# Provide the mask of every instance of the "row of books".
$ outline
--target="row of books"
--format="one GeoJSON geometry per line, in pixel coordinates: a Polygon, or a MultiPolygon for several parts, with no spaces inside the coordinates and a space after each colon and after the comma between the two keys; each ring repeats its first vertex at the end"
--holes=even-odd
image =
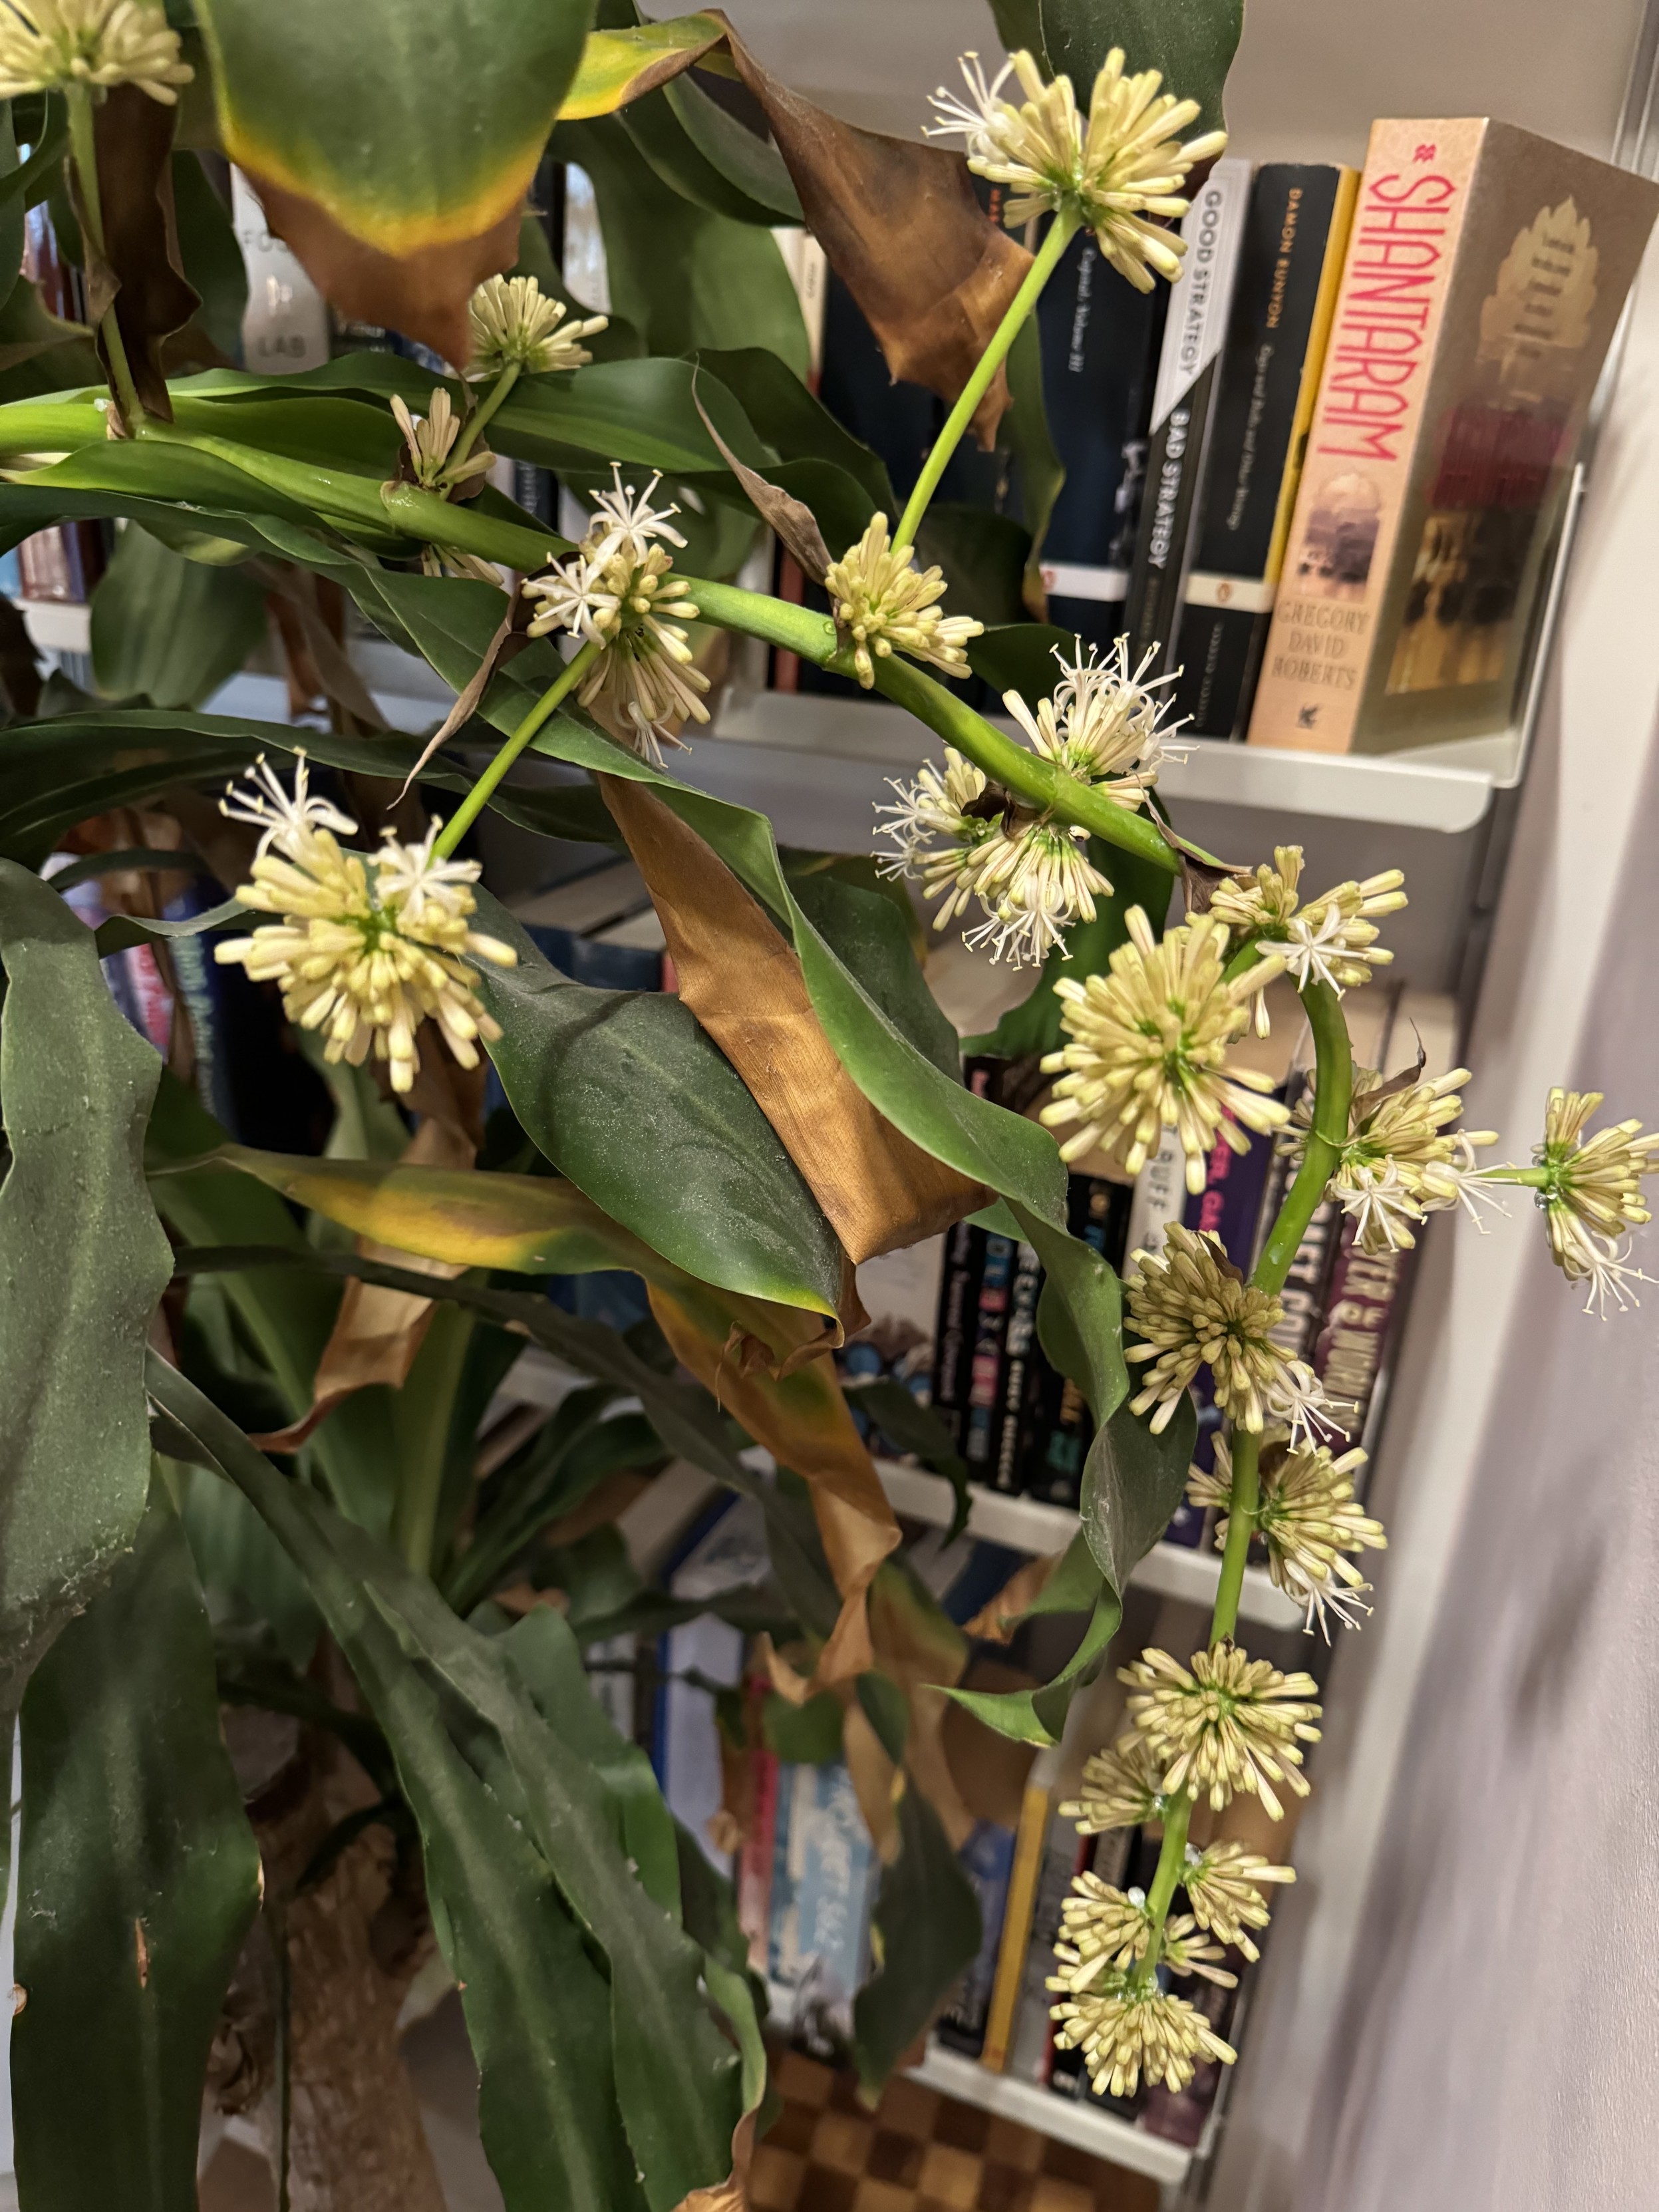
{"type": "MultiPolygon", "coordinates": [[[[1093,1425],[1080,1392],[1047,1360],[1034,1326],[1044,1272],[1031,1246],[964,1221],[942,1239],[929,1396],[978,1483],[1074,1508],[1093,1425]]],[[[1362,1443],[1376,1428],[1388,1355],[1400,1315],[1408,1253],[1368,1255],[1356,1248],[1352,1224],[1328,1200],[1315,1212],[1288,1276],[1279,1336],[1288,1352],[1313,1364],[1353,1442],[1362,1443]]],[[[1290,1167],[1268,1139],[1255,1136],[1242,1155],[1218,1140],[1200,1193],[1186,1190],[1183,1158],[1170,1133],[1133,1182],[1103,1161],[1104,1172],[1070,1176],[1070,1225],[1122,1273],[1135,1252],[1160,1250],[1171,1221],[1218,1236],[1229,1258],[1248,1273],[1280,1205],[1290,1167]]],[[[1419,1039],[1436,1073],[1449,1064],[1456,1041],[1449,1000],[1375,987],[1348,1003],[1358,1059],[1380,1069],[1389,1057],[1412,1059],[1419,1039]]],[[[1293,1107],[1307,1084],[1307,1030],[1289,989],[1275,994],[1273,1036],[1239,1048],[1275,1082],[1276,1095],[1293,1107]]],[[[1206,1368],[1194,1383],[1200,1417],[1197,1462],[1209,1466],[1217,1422],[1206,1368]]],[[[1193,1547],[1205,1540],[1205,1516],[1183,1504],[1165,1540],[1193,1547]]],[[[1000,1062],[972,1064],[969,1080],[994,1095],[1000,1062]]]]}
{"type": "MultiPolygon", "coordinates": [[[[1106,264],[1090,233],[1073,240],[1038,306],[1049,436],[1067,474],[1042,538],[1041,571],[1050,621],[1103,647],[1124,633],[1153,673],[1170,674],[1174,708],[1201,737],[1326,750],[1383,750],[1504,727],[1528,663],[1577,449],[1598,377],[1659,202],[1649,181],[1496,121],[1441,119],[1377,122],[1363,175],[1339,164],[1220,161],[1181,225],[1188,250],[1178,281],[1142,296],[1106,264]]],[[[819,397],[883,459],[902,500],[937,433],[943,410],[926,391],[889,380],[875,339],[834,275],[803,307],[818,318],[819,397]]],[[[981,507],[1012,526],[1023,513],[1018,465],[1007,453],[956,456],[939,497],[981,507]]],[[[852,690],[786,655],[774,657],[775,689],[852,690]]],[[[786,561],[778,588],[811,599],[786,561]]]]}

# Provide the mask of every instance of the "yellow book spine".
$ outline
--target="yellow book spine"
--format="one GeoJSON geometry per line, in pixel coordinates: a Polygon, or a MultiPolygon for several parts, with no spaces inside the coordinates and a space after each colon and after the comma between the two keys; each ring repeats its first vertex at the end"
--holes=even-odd
{"type": "Polygon", "coordinates": [[[1006,2068],[1023,1984],[1025,1960],[1054,1795],[1047,1786],[1028,1782],[1024,1793],[996,1968],[980,2063],[1000,2073],[1006,2068]]]}

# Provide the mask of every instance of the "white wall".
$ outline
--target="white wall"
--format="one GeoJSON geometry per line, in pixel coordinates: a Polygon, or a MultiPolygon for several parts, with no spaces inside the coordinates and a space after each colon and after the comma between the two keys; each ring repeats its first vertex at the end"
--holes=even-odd
{"type": "MultiPolygon", "coordinates": [[[[1237,150],[1254,157],[1360,159],[1370,120],[1375,114],[1492,114],[1595,151],[1610,143],[1642,0],[1246,0],[1245,35],[1229,87],[1228,109],[1237,150]]],[[[969,46],[988,56],[1000,46],[986,0],[726,0],[726,13],[762,60],[790,83],[854,120],[895,133],[914,133],[927,117],[927,97],[969,46]]],[[[651,0],[648,14],[680,13],[678,0],[651,0]]]]}
{"type": "MultiPolygon", "coordinates": [[[[1621,1716],[1620,1757],[1638,1771],[1658,1764],[1652,1682],[1639,1656],[1650,1639],[1643,1479],[1654,1409],[1653,1304],[1598,1328],[1542,1264],[1537,1220],[1522,1209],[1486,1237],[1437,1223],[1416,1291],[1378,1477],[1392,1546],[1379,1573],[1376,1617],[1337,1661],[1312,1807],[1297,1840],[1301,1879],[1281,1908],[1212,2199],[1226,2212],[1482,2211],[1624,2212],[1653,2195],[1601,2188],[1616,2151],[1596,2133],[1613,2115],[1591,2086],[1651,2074],[1650,2003],[1618,1978],[1563,2031],[1553,2069],[1543,2063],[1528,2027],[1569,1998],[1551,1917],[1569,1889],[1585,1955],[1608,1962],[1605,1934],[1653,1882],[1652,1827],[1563,1767],[1574,1729],[1621,1716]],[[1540,1705],[1517,1729],[1515,1702],[1529,1655],[1540,1705]],[[1521,2162],[1471,2166],[1458,2141],[1493,2151],[1501,2134],[1521,2162]],[[1433,2096],[1422,2052],[1448,2069],[1433,2096]]],[[[1656,933],[1649,908],[1659,696],[1659,282],[1650,254],[1625,365],[1592,481],[1553,674],[1472,1042],[1471,1123],[1503,1128],[1518,1157],[1537,1139],[1549,1085],[1620,1088],[1609,1110],[1659,1123],[1658,1013],[1646,959],[1656,933]]],[[[1626,2097],[1622,2141],[1642,2143],[1651,2091],[1626,2097]]],[[[1608,1766],[1607,1794],[1630,1770],[1608,1766]]]]}

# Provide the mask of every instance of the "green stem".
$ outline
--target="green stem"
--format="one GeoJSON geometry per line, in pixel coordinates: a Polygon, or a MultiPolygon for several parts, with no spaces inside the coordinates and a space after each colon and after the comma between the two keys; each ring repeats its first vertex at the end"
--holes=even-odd
{"type": "Polygon", "coordinates": [[[1235,1427],[1231,1437],[1232,1478],[1228,1509],[1228,1528],[1211,1627],[1211,1644],[1231,1636],[1236,1626],[1250,1542],[1255,1532],[1260,1495],[1260,1436],[1235,1427]]]}
{"type": "Polygon", "coordinates": [[[1083,783],[1001,732],[943,686],[910,664],[895,656],[875,662],[876,687],[972,760],[993,780],[1034,808],[1074,823],[1174,876],[1180,863],[1151,818],[1115,803],[1101,788],[1083,783]]]}
{"type": "MultiPolygon", "coordinates": [[[[81,190],[82,210],[88,232],[88,263],[93,252],[107,266],[96,156],[94,104],[90,88],[77,84],[66,88],[71,155],[81,190]]],[[[100,316],[98,325],[125,427],[131,436],[141,434],[147,419],[137,393],[112,304],[100,316]]]]}
{"type": "MultiPolygon", "coordinates": [[[[1287,1193],[1250,1281],[1276,1294],[1282,1287],[1310,1219],[1323,1195],[1346,1139],[1352,1079],[1352,1048],[1338,995],[1328,984],[1313,981],[1300,994],[1316,1043],[1315,1113],[1302,1165],[1287,1193]]],[[[1232,1476],[1228,1510],[1229,1523],[1211,1625],[1211,1645],[1231,1637],[1236,1628],[1245,1571],[1260,1500],[1260,1437],[1235,1427],[1231,1437],[1232,1476]]],[[[1173,1895],[1183,1872],[1191,1799],[1176,1799],[1166,1812],[1163,1846],[1147,1901],[1152,1932],[1136,1978],[1148,1982],[1161,1954],[1164,1927],[1173,1895]]]]}
{"type": "Polygon", "coordinates": [[[510,362],[502,371],[489,392],[467,418],[447,465],[451,471],[468,458],[479,435],[511,392],[520,374],[520,364],[510,362]]]}
{"type": "Polygon", "coordinates": [[[1033,310],[1043,288],[1079,227],[1077,214],[1063,210],[1054,216],[1041,249],[945,422],[907,503],[893,542],[896,551],[910,545],[947,465],[1024,321],[1033,310]]]}
{"type": "Polygon", "coordinates": [[[568,693],[580,681],[605,648],[601,642],[591,641],[584,645],[514,730],[440,834],[434,845],[434,857],[444,858],[452,854],[507,771],[568,693]]]}
{"type": "Polygon", "coordinates": [[[418,1386],[400,1395],[396,1409],[405,1416],[398,1437],[400,1468],[392,1519],[392,1538],[406,1564],[419,1575],[432,1575],[439,1513],[447,1464],[452,1412],[475,1327],[476,1316],[456,1304],[443,1304],[434,1312],[420,1358],[418,1386]]]}
{"type": "Polygon", "coordinates": [[[1553,1189],[1557,1170],[1545,1165],[1527,1168],[1508,1165],[1483,1170],[1482,1179],[1546,1191],[1553,1189]]]}
{"type": "Polygon", "coordinates": [[[1300,994],[1314,1034],[1316,1050],[1316,1090],[1313,1125],[1306,1141],[1303,1162],[1286,1196],[1251,1277],[1251,1284],[1276,1294],[1283,1286],[1308,1225],[1337,1167],[1347,1135],[1353,1071],[1352,1050],[1337,993],[1329,985],[1315,980],[1300,994]]]}

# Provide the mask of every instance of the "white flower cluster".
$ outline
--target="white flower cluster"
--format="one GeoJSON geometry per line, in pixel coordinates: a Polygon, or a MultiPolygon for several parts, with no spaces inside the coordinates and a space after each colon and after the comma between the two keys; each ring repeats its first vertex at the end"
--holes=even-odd
{"type": "MultiPolygon", "coordinates": [[[[1076,921],[1094,919],[1096,896],[1109,896],[1113,886],[1088,855],[1086,830],[996,791],[979,768],[948,747],[943,771],[929,763],[913,781],[889,779],[898,798],[877,810],[893,817],[878,831],[896,848],[881,863],[884,873],[916,877],[928,898],[945,896],[934,926],[943,929],[976,899],[985,918],[964,939],[1014,966],[1041,962],[1076,921]]],[[[1036,755],[1130,811],[1140,807],[1168,753],[1165,703],[1144,679],[1146,662],[1131,673],[1124,639],[1102,659],[1080,647],[1071,663],[1056,651],[1062,680],[1033,710],[1018,691],[1006,692],[1003,702],[1036,755]]]]}
{"type": "Polygon", "coordinates": [[[533,636],[561,632],[599,650],[577,690],[577,698],[605,728],[659,764],[663,743],[679,744],[679,730],[687,718],[706,723],[709,714],[700,696],[708,689],[708,678],[696,668],[682,622],[697,618],[699,610],[669,578],[673,562],[659,540],[683,548],[686,540],[672,526],[677,506],[653,507],[660,476],[653,475],[641,495],[622,482],[620,468],[613,465],[613,489],[599,495],[587,533],[573,553],[523,586],[525,595],[541,605],[529,628],[533,636]]]}

